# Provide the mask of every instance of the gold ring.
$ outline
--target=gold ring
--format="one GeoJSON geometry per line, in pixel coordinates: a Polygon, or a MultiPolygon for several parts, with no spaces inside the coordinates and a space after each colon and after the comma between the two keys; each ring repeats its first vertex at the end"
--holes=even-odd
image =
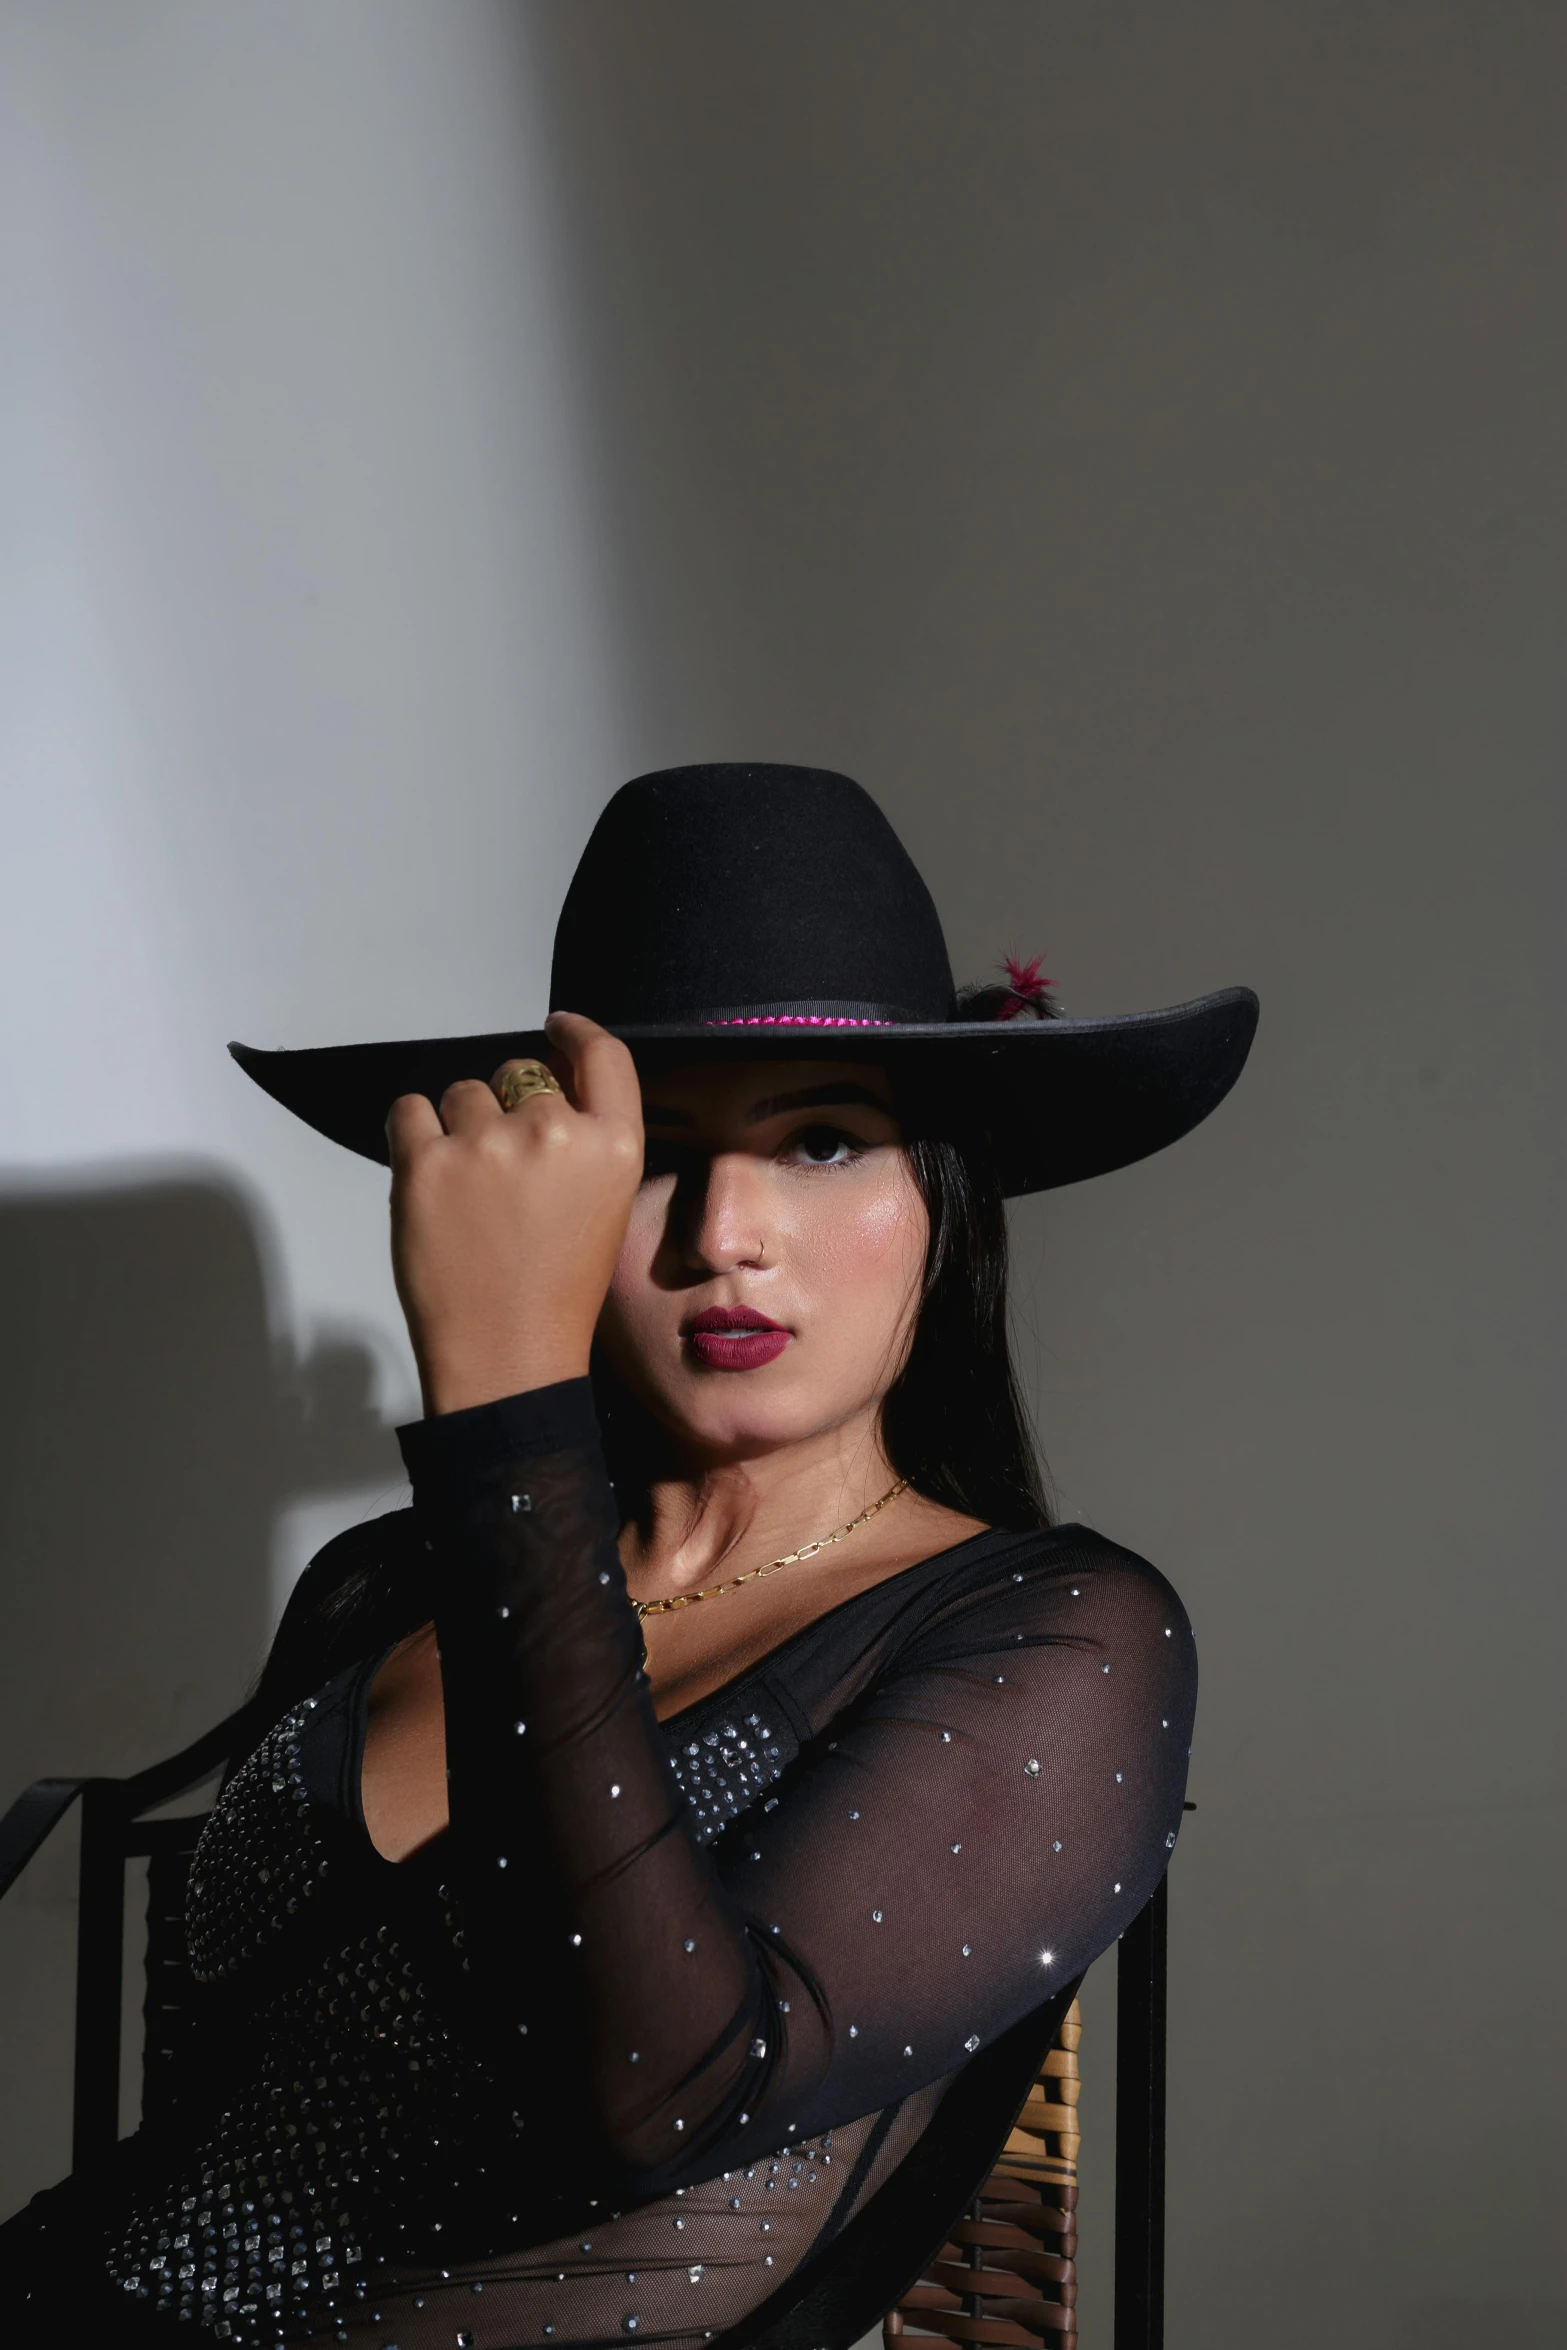
{"type": "Polygon", "coordinates": [[[495,1083],[495,1090],[503,1110],[511,1112],[538,1095],[563,1092],[559,1082],[544,1064],[535,1059],[524,1059],[507,1068],[495,1083]]]}

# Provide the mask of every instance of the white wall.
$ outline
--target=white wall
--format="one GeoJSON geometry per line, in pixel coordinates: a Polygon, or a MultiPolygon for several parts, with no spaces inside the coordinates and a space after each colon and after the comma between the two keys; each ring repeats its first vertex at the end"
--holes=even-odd
{"type": "MultiPolygon", "coordinates": [[[[402,1497],[389,1422],[408,1412],[414,1385],[385,1261],[384,1175],[323,1145],[259,1094],[225,1057],[227,1038],[288,1045],[495,1027],[542,1011],[555,906],[593,812],[627,762],[598,579],[600,553],[526,55],[515,10],[342,0],[252,8],[226,0],[12,0],[0,29],[6,551],[0,667],[6,841],[0,955],[0,1296],[4,1318],[5,1652],[0,1774],[5,1796],[38,1772],[125,1768],[165,1754],[236,1701],[292,1573],[328,1531],[402,1497]]],[[[1,2206],[63,2169],[71,1868],[66,1851],[31,1870],[0,1924],[1,2206]]]]}
{"type": "MultiPolygon", "coordinates": [[[[593,805],[620,775],[690,757],[819,759],[876,789],[931,875],[964,976],[1009,944],[1044,946],[1070,1008],[1112,1011],[1246,978],[1265,999],[1256,1065],[1213,1124],[1163,1160],[1019,1212],[1025,1346],[1064,1503],[1164,1564],[1193,1606],[1205,1672],[1190,1821],[1176,1865],[1171,2349],[1540,2350],[1561,2340],[1557,1691],[1555,1169],[1560,349],[1560,13],[1515,0],[1193,0],[1069,9],[1038,0],[529,0],[526,7],[51,5],[10,16],[17,420],[5,435],[28,531],[17,566],[18,864],[12,1233],[25,1519],[9,1658],[11,1775],[158,1752],[224,1701],[260,1645],[272,1546],[359,1511],[393,1467],[379,1423],[408,1387],[380,1259],[378,1177],[326,1152],[232,1076],[214,1047],[480,1024],[540,998],[549,915],[593,805]],[[96,1206],[61,1172],[174,1150],[201,1162],[186,1190],[117,1174],[96,1206]],[[225,1615],[210,1560],[240,1558],[225,1615]]],[[[1103,2345],[1107,2055],[1103,1990],[1092,2000],[1084,2342],[1103,2345]]],[[[56,2059],[10,2050],[14,2194],[60,2165],[34,2114],[56,2059]]],[[[23,1977],[36,2004],[63,1949],[63,1876],[23,1977]]]]}

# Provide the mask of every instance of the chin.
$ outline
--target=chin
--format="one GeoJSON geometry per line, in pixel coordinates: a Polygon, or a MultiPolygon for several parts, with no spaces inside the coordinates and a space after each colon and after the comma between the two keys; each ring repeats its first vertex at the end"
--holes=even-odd
{"type": "Polygon", "coordinates": [[[719,1373],[681,1379],[676,1389],[658,1399],[658,1415],[682,1442],[717,1459],[741,1459],[802,1442],[839,1422],[853,1406],[840,1411],[819,1393],[804,1394],[798,1378],[767,1385],[765,1372],[737,1374],[719,1373]]]}

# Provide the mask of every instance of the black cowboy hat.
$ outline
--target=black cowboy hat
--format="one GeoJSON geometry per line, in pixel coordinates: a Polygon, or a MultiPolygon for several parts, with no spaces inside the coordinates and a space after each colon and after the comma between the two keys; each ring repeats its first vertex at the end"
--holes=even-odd
{"type": "MultiPolygon", "coordinates": [[[[601,814],[573,877],[556,930],[550,1002],[591,1017],[629,1043],[640,1065],[724,1058],[874,1058],[890,1071],[901,1105],[924,1130],[987,1135],[1009,1195],[1058,1186],[1132,1163],[1179,1139],[1215,1109],[1241,1073],[1259,1010],[1252,991],[1236,987],[1152,1012],[1091,1020],[1052,1015],[1036,965],[1010,965],[1007,986],[957,994],[934,903],[887,820],[861,787],[837,773],[786,766],[713,765],[672,769],[625,784],[601,814]]],[[[415,1091],[436,1100],[458,1078],[488,1079],[503,1060],[550,1050],[541,1028],[516,1028],[475,1036],[273,1052],[232,1043],[232,1057],[269,1094],[330,1140],[386,1163],[385,1119],[394,1098],[415,1091]]]]}

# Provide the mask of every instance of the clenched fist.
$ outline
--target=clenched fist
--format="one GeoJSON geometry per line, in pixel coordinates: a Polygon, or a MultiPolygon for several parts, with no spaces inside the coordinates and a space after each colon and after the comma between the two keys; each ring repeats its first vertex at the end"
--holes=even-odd
{"type": "Polygon", "coordinates": [[[546,1023],[564,1093],[542,1092],[508,1113],[490,1084],[468,1079],[449,1087],[437,1111],[422,1094],[400,1097],[389,1117],[393,1271],[418,1363],[427,1415],[441,1414],[586,1373],[594,1329],[619,1253],[644,1163],[640,1092],[632,1056],[623,1044],[587,1018],[557,1012],[546,1023]]]}

